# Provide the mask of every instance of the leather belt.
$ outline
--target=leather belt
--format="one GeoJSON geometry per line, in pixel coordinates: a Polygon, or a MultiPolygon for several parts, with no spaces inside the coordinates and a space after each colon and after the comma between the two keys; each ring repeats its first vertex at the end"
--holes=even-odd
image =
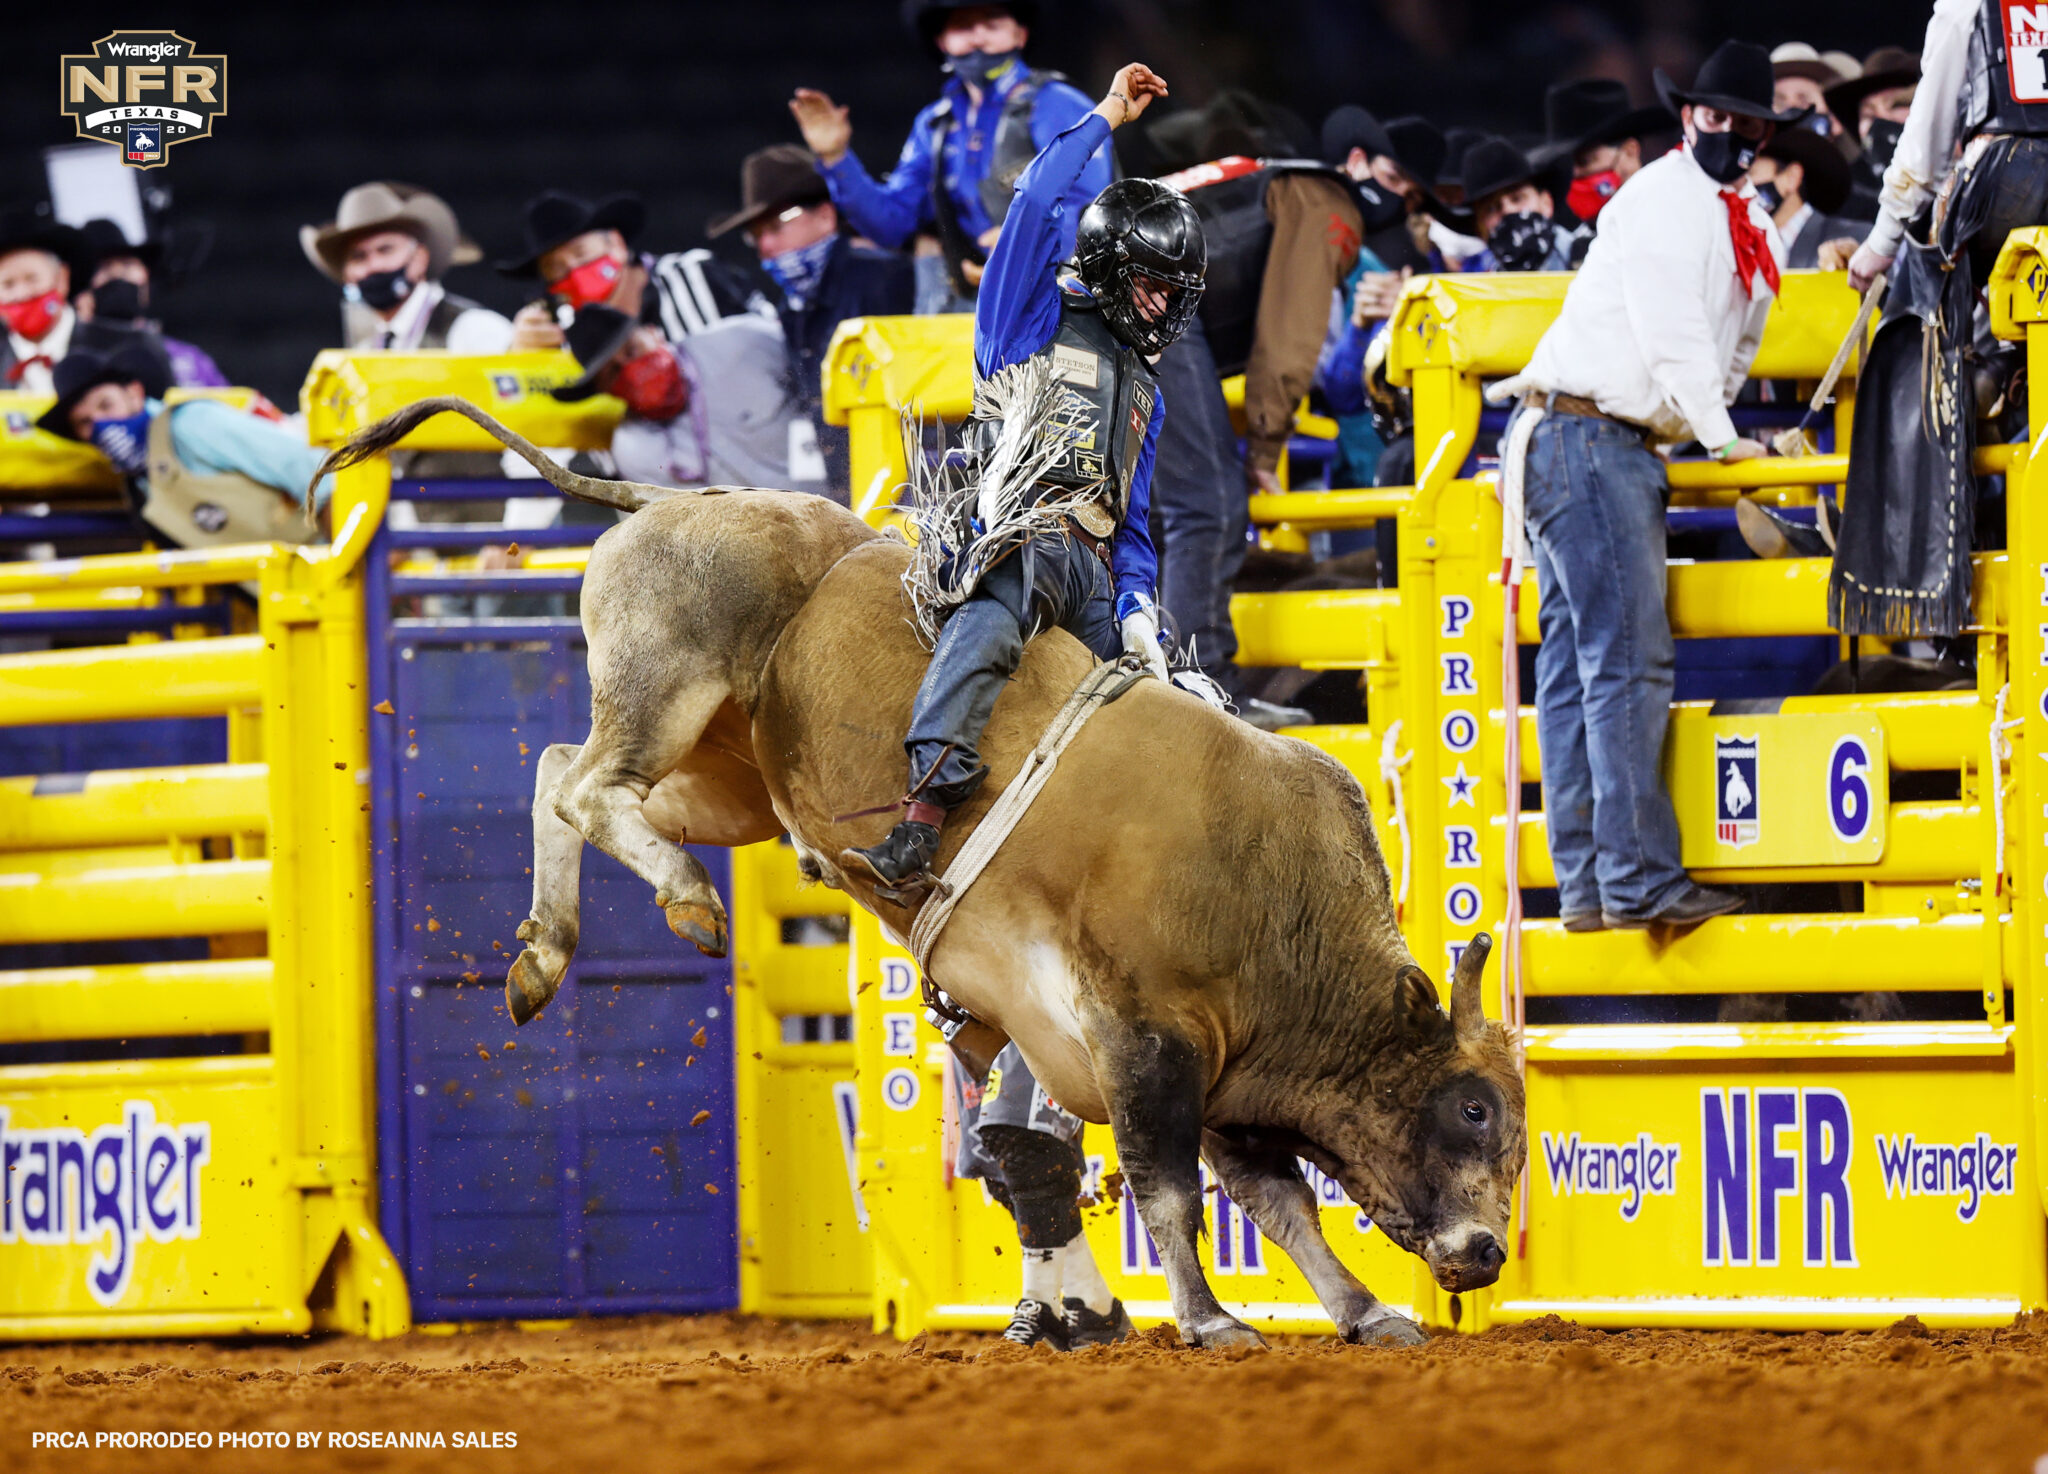
{"type": "Polygon", "coordinates": [[[1524,396],[1524,403],[1531,407],[1552,412],[1609,421],[1639,435],[1647,436],[1649,432],[1642,426],[1601,410],[1593,400],[1581,396],[1538,390],[1532,390],[1524,396]]]}
{"type": "Polygon", "coordinates": [[[1071,515],[1063,518],[1068,534],[1080,542],[1091,551],[1107,570],[1113,572],[1110,539],[1099,538],[1089,532],[1071,515]]]}

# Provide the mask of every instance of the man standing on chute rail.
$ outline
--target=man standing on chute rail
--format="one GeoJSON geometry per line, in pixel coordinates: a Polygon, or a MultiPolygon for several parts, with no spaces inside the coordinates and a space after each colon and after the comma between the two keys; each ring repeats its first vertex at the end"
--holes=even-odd
{"type": "Polygon", "coordinates": [[[912,899],[926,888],[947,812],[969,799],[987,775],[976,748],[992,711],[1029,638],[1054,626],[1070,631],[1101,660],[1129,652],[1161,679],[1169,678],[1154,601],[1158,564],[1147,526],[1154,451],[1164,411],[1153,362],[1185,329],[1200,301],[1207,258],[1199,220],[1182,194],[1153,180],[1112,183],[1081,214],[1071,271],[1062,241],[1062,197],[1112,130],[1139,117],[1167,85],[1141,63],[1120,70],[1109,93],[1089,116],[1053,140],[1026,170],[984,276],[976,310],[976,405],[966,430],[969,454],[919,482],[919,553],[905,577],[921,632],[934,649],[905,737],[911,772],[903,819],[875,846],[845,849],[841,862],[875,880],[887,899],[912,899]]]}

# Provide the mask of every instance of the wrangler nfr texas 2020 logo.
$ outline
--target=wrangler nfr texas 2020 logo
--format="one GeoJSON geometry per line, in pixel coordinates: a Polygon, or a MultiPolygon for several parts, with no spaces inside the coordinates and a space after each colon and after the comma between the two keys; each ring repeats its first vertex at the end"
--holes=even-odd
{"type": "Polygon", "coordinates": [[[210,135],[212,120],[226,112],[226,59],[223,55],[197,56],[192,42],[171,31],[114,32],[95,42],[92,54],[61,57],[60,111],[74,119],[79,136],[112,144],[120,150],[123,162],[140,169],[164,165],[170,146],[210,135]]]}

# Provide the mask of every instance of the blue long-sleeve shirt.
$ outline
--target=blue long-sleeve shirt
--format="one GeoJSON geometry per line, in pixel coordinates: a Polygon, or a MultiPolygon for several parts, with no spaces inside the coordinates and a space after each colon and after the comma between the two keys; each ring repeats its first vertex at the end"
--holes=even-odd
{"type": "MultiPolygon", "coordinates": [[[[215,400],[197,399],[171,407],[171,442],[178,459],[189,469],[203,473],[240,473],[303,503],[308,485],[324,458],[324,450],[306,445],[298,434],[277,423],[215,400]]],[[[332,494],[334,477],[331,473],[321,479],[315,497],[315,507],[324,507],[332,494]]],[[[152,400],[153,413],[159,409],[152,400]]]]}
{"type": "MultiPolygon", "coordinates": [[[[931,196],[936,118],[942,103],[951,103],[953,123],[946,132],[937,164],[963,232],[976,240],[993,225],[980,197],[980,184],[987,177],[1004,101],[1022,80],[1026,69],[1019,64],[984,90],[979,107],[973,106],[963,81],[949,78],[940,100],[918,113],[895,166],[885,180],[876,181],[850,151],[833,165],[820,167],[836,206],[859,233],[890,249],[904,246],[922,225],[932,224],[931,196]]],[[[1033,104],[1031,130],[1034,146],[1040,150],[1092,111],[1093,102],[1068,83],[1050,78],[1041,84],[1033,104]]],[[[1088,159],[1069,186],[1072,208],[1068,231],[1083,206],[1113,180],[1109,150],[1104,148],[1088,159]]]]}
{"type": "MultiPolygon", "coordinates": [[[[1072,253],[1076,223],[1092,194],[1074,204],[1074,183],[1111,131],[1106,120],[1092,112],[1045,147],[1018,179],[1009,217],[986,266],[976,306],[975,357],[977,374],[985,378],[1044,349],[1059,330],[1062,291],[1088,299],[1078,282],[1060,280],[1060,268],[1072,253]]],[[[1155,395],[1153,410],[1131,479],[1126,514],[1111,542],[1111,564],[1116,593],[1155,599],[1159,560],[1149,534],[1149,498],[1157,441],[1165,414],[1164,395],[1155,395]]]]}

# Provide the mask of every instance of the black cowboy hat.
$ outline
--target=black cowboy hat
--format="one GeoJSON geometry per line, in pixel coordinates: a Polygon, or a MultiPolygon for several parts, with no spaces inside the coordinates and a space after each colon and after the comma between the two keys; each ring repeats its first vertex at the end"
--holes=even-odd
{"type": "Polygon", "coordinates": [[[564,335],[566,345],[584,371],[578,380],[549,391],[556,400],[575,403],[600,393],[597,381],[605,368],[626,344],[639,324],[633,317],[608,306],[593,303],[578,310],[564,335]]]}
{"type": "Polygon", "coordinates": [[[1363,149],[1369,158],[1392,155],[1393,146],[1385,128],[1372,113],[1360,106],[1349,104],[1334,109],[1324,120],[1321,130],[1321,156],[1325,163],[1342,167],[1354,147],[1363,149]]]}
{"type": "Polygon", "coordinates": [[[524,255],[494,263],[497,270],[510,277],[537,278],[540,257],[588,231],[617,229],[630,243],[645,224],[645,209],[639,195],[628,192],[616,193],[594,203],[566,192],[549,190],[527,201],[524,207],[524,255]]]}
{"type": "Polygon", "coordinates": [[[1822,215],[1831,215],[1841,209],[1850,194],[1852,181],[1850,164],[1833,141],[1808,129],[1791,129],[1778,132],[1760,151],[1761,156],[1783,163],[1796,163],[1802,167],[1801,198],[1822,215]]]}
{"type": "Polygon", "coordinates": [[[1823,96],[1828,109],[1852,134],[1857,130],[1861,100],[1875,92],[1917,85],[1921,78],[1921,62],[1917,54],[1896,46],[1885,46],[1866,56],[1862,75],[1839,82],[1824,89],[1823,96]]]}
{"type": "Polygon", "coordinates": [[[1813,111],[1810,107],[1780,113],[1773,108],[1775,78],[1768,51],[1758,45],[1731,40],[1723,42],[1700,66],[1690,89],[1679,89],[1660,67],[1652,73],[1660,99],[1675,118],[1683,105],[1703,106],[1784,126],[1799,123],[1813,111]]]}
{"type": "Polygon", "coordinates": [[[818,170],[815,155],[797,144],[776,144],[749,154],[742,163],[742,208],[711,223],[706,234],[713,238],[791,208],[820,204],[830,200],[829,188],[818,170]]]}
{"type": "MultiPolygon", "coordinates": [[[[937,49],[937,38],[949,14],[955,10],[979,8],[972,0],[903,0],[900,12],[902,22],[907,30],[933,48],[937,49]]],[[[1035,0],[989,0],[989,8],[1004,9],[1020,24],[1029,29],[1037,25],[1040,8],[1035,0]]]]}
{"type": "Polygon", "coordinates": [[[1240,89],[1226,88],[1216,93],[1202,108],[1178,110],[1147,126],[1146,137],[1163,160],[1177,169],[1225,157],[1282,158],[1299,156],[1305,146],[1306,124],[1289,110],[1240,89]]]}
{"type": "Polygon", "coordinates": [[[1612,79],[1590,78],[1549,86],[1545,96],[1545,138],[1536,155],[1539,160],[1569,159],[1589,148],[1676,128],[1676,118],[1662,106],[1632,107],[1626,84],[1612,79]]]}
{"type": "Polygon", "coordinates": [[[21,206],[0,210],[0,255],[23,249],[41,250],[57,256],[71,271],[74,289],[82,286],[84,276],[89,275],[91,263],[80,232],[75,228],[57,221],[47,205],[21,206]]]}
{"type": "MultiPolygon", "coordinates": [[[[111,219],[98,218],[87,221],[79,230],[83,253],[89,265],[88,276],[107,260],[132,256],[154,273],[160,263],[163,252],[162,242],[150,239],[139,244],[129,241],[121,226],[111,219]]],[[[78,280],[73,286],[82,289],[87,283],[78,280]]]]}
{"type": "Polygon", "coordinates": [[[84,331],[99,324],[79,324],[71,351],[51,369],[57,400],[36,422],[39,428],[66,439],[76,439],[69,419],[72,410],[88,391],[101,384],[141,382],[147,397],[160,399],[168,389],[171,377],[168,361],[158,344],[153,352],[148,335],[130,330],[104,328],[96,335],[84,331]],[[76,338],[88,337],[95,346],[81,346],[76,338]]]}
{"type": "Polygon", "coordinates": [[[1505,138],[1495,135],[1484,135],[1466,149],[1459,181],[1466,209],[1471,212],[1486,197],[1530,183],[1549,189],[1552,183],[1544,177],[1545,168],[1505,138]]]}
{"type": "Polygon", "coordinates": [[[1435,188],[1444,173],[1449,147],[1443,132],[1425,118],[1411,115],[1389,121],[1383,126],[1390,142],[1390,157],[1419,188],[1426,212],[1453,229],[1470,230],[1470,217],[1446,202],[1435,188]]]}

